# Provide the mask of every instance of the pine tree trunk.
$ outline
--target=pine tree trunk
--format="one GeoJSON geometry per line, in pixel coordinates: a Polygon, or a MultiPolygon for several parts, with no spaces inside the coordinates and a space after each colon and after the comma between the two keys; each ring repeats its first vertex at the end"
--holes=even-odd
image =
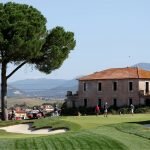
{"type": "Polygon", "coordinates": [[[6,100],[7,92],[7,85],[6,70],[7,64],[3,62],[2,61],[1,75],[1,104],[2,116],[2,120],[8,120],[7,104],[7,98],[6,100]]]}

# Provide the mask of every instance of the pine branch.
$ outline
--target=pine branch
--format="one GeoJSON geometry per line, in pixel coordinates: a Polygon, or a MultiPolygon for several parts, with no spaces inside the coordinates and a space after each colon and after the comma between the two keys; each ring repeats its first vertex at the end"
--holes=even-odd
{"type": "Polygon", "coordinates": [[[10,77],[19,69],[28,62],[26,61],[25,61],[18,66],[8,75],[7,75],[6,79],[8,79],[10,77]]]}

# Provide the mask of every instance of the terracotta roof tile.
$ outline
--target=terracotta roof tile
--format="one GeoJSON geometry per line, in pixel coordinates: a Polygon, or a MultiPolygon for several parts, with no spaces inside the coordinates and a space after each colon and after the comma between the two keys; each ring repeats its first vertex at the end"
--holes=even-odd
{"type": "Polygon", "coordinates": [[[77,80],[91,80],[106,79],[139,79],[137,78],[144,79],[150,79],[150,71],[144,70],[140,68],[135,68],[128,67],[124,68],[113,68],[105,70],[98,72],[96,72],[92,74],[85,76],[82,77],[77,80]]]}
{"type": "Polygon", "coordinates": [[[19,110],[21,111],[16,111],[16,113],[25,113],[27,112],[23,111],[19,110]]]}

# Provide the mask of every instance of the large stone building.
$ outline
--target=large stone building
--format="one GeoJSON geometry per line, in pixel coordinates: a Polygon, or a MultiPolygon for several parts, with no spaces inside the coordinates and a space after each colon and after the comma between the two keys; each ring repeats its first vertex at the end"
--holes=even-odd
{"type": "Polygon", "coordinates": [[[91,74],[90,75],[84,76],[78,79],[79,83],[78,92],[75,94],[71,94],[73,93],[68,91],[66,100],[68,107],[78,107],[82,106],[89,107],[93,107],[98,104],[102,107],[103,107],[105,102],[107,102],[109,106],[114,106],[118,107],[125,106],[132,104],[137,105],[149,105],[150,107],[150,71],[148,71],[138,68],[132,68],[129,67],[125,68],[115,68],[109,69],[91,74]]]}

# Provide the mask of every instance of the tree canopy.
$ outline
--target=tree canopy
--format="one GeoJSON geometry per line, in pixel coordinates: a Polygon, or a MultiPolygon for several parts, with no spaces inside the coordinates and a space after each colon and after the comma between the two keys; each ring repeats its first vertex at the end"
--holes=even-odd
{"type": "Polygon", "coordinates": [[[8,3],[4,4],[0,4],[0,48],[2,59],[6,61],[7,62],[15,62],[22,61],[33,58],[38,56],[40,52],[40,50],[44,42],[44,38],[46,35],[46,20],[42,14],[37,10],[31,6],[12,3],[8,3]]]}
{"type": "Polygon", "coordinates": [[[55,69],[59,68],[63,62],[68,56],[69,52],[75,47],[74,33],[70,32],[66,32],[63,27],[57,27],[51,30],[50,31],[46,30],[46,18],[36,9],[30,6],[23,4],[18,4],[9,2],[5,4],[0,4],[0,56],[1,54],[0,61],[4,61],[7,63],[13,63],[18,64],[24,61],[31,64],[36,64],[36,68],[45,73],[49,73],[55,69]]]}
{"type": "Polygon", "coordinates": [[[68,56],[71,50],[73,50],[76,44],[74,37],[74,32],[65,31],[63,27],[56,27],[50,30],[46,30],[46,18],[36,9],[31,6],[9,2],[5,4],[0,3],[0,62],[2,67],[1,69],[2,91],[1,89],[2,108],[4,104],[3,100],[7,93],[7,79],[13,75],[16,71],[26,64],[33,64],[36,69],[45,73],[50,73],[54,70],[59,68],[68,56]],[[7,74],[7,66],[10,62],[16,65],[16,68],[11,72],[7,74]]]}
{"type": "Polygon", "coordinates": [[[74,33],[70,32],[65,32],[65,30],[61,27],[57,27],[52,30],[51,30],[49,34],[47,35],[46,40],[44,44],[41,49],[42,55],[36,59],[34,60],[33,58],[33,62],[36,64],[36,68],[41,71],[47,73],[49,73],[54,70],[60,67],[65,59],[67,58],[70,51],[71,50],[75,47],[74,33]]]}

